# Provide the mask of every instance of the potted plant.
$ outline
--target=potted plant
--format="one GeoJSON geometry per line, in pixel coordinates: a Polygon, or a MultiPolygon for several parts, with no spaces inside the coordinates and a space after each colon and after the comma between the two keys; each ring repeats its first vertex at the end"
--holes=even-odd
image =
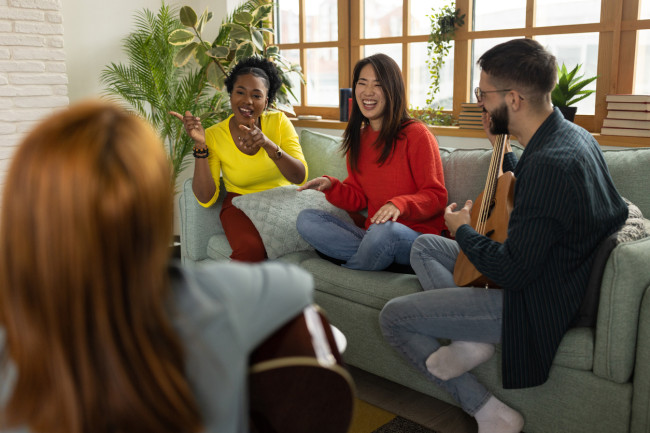
{"type": "Polygon", "coordinates": [[[584,87],[596,80],[598,76],[591,77],[585,79],[583,75],[577,76],[578,72],[582,65],[578,64],[569,72],[563,62],[562,67],[558,66],[558,81],[551,95],[553,105],[559,108],[567,120],[573,121],[578,108],[573,105],[589,96],[596,90],[584,90],[584,87]]]}
{"type": "Polygon", "coordinates": [[[185,6],[180,9],[179,18],[185,28],[175,30],[170,34],[169,43],[181,47],[173,63],[178,67],[183,67],[192,61],[200,67],[208,84],[226,96],[224,81],[229,70],[242,58],[255,55],[264,57],[274,62],[282,79],[283,84],[277,92],[274,108],[293,114],[292,100],[298,101],[292,90],[296,83],[305,82],[299,65],[290,62],[279,53],[279,47],[269,45],[269,38],[274,32],[271,27],[273,7],[272,0],[249,0],[237,8],[231,16],[222,24],[218,35],[212,43],[205,41],[202,32],[213,15],[207,9],[199,16],[190,6],[185,6]]]}
{"type": "MultiPolygon", "coordinates": [[[[103,69],[100,79],[105,88],[105,96],[123,104],[129,110],[147,120],[155,129],[161,138],[168,154],[172,170],[172,180],[175,186],[178,175],[187,163],[185,156],[191,153],[193,142],[183,130],[183,125],[167,113],[171,110],[176,111],[185,109],[200,113],[220,111],[214,107],[223,106],[223,113],[227,108],[227,100],[219,93],[206,88],[202,74],[195,68],[177,68],[173,63],[179,49],[168,43],[168,38],[174,30],[184,28],[177,16],[178,10],[163,3],[157,13],[144,9],[135,14],[135,30],[126,36],[123,41],[123,47],[127,60],[123,63],[111,63],[103,69]]],[[[207,123],[220,120],[218,114],[207,123]]]]}

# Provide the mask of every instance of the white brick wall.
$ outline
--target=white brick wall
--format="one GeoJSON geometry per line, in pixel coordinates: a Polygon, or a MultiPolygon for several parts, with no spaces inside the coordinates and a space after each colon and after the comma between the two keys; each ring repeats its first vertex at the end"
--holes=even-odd
{"type": "Polygon", "coordinates": [[[12,155],[23,136],[39,121],[57,108],[69,105],[67,83],[68,82],[63,45],[63,22],[61,12],[61,0],[0,0],[0,189],[3,183],[12,155]]]}

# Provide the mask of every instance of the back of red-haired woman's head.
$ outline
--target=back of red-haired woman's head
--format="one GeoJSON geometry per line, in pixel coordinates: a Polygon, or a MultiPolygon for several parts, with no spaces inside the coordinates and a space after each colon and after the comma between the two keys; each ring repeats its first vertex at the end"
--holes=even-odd
{"type": "Polygon", "coordinates": [[[172,227],[172,191],[170,167],[158,136],[145,121],[110,103],[89,100],[58,112],[39,124],[21,143],[15,154],[5,182],[0,225],[0,323],[6,328],[9,354],[20,372],[14,393],[8,407],[9,422],[29,422],[33,430],[81,432],[92,422],[111,428],[138,427],[132,423],[152,421],[143,416],[140,422],[128,414],[148,405],[137,382],[165,383],[167,376],[178,376],[177,371],[169,372],[155,360],[169,356],[165,364],[176,370],[182,366],[181,350],[164,314],[164,295],[167,290],[166,271],[172,227]],[[154,342],[145,341],[157,333],[164,336],[154,342]],[[103,424],[102,417],[118,417],[103,424]]]}
{"type": "MultiPolygon", "coordinates": [[[[59,296],[61,290],[84,289],[83,281],[101,276],[117,282],[125,270],[155,260],[164,263],[171,231],[171,195],[170,170],[157,135],[145,122],[113,105],[95,101],[82,103],[57,113],[37,126],[22,142],[15,154],[6,180],[2,208],[2,249],[5,253],[3,261],[12,277],[17,279],[13,283],[39,297],[59,296]],[[59,285],[55,294],[46,289],[50,281],[74,283],[59,285]]],[[[67,293],[79,297],[81,293],[67,293]]],[[[56,304],[53,298],[48,306],[56,304]]]]}

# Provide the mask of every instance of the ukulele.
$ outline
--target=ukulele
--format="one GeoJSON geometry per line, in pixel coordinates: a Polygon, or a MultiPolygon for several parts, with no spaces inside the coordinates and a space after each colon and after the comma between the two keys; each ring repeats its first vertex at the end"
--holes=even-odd
{"type": "Polygon", "coordinates": [[[313,305],[306,308],[257,347],[250,357],[249,386],[251,433],[346,433],[351,423],[356,392],[352,377],[345,367],[329,323],[319,308],[313,305]]]}
{"type": "MultiPolygon", "coordinates": [[[[484,190],[476,199],[471,211],[471,226],[480,234],[484,235],[493,240],[502,243],[506,240],[508,224],[513,205],[515,177],[511,171],[503,173],[502,166],[505,147],[508,140],[508,135],[498,135],[496,138],[484,190]]],[[[495,287],[497,286],[478,271],[461,250],[456,261],[453,275],[455,283],[460,287],[467,286],[474,286],[495,287]]]]}

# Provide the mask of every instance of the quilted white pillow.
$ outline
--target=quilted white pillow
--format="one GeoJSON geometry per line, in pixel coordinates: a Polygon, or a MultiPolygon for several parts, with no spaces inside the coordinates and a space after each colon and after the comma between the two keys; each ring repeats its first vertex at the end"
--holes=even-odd
{"type": "Polygon", "coordinates": [[[296,222],[299,212],[305,209],[317,209],[327,211],[345,220],[353,222],[347,212],[332,205],[325,199],[325,195],[321,192],[313,190],[295,191],[299,187],[295,185],[289,185],[275,188],[255,193],[246,194],[233,198],[232,204],[243,211],[251,220],[259,232],[264,243],[268,258],[274,259],[291,252],[309,250],[313,249],[299,234],[296,228],[296,222]]]}

